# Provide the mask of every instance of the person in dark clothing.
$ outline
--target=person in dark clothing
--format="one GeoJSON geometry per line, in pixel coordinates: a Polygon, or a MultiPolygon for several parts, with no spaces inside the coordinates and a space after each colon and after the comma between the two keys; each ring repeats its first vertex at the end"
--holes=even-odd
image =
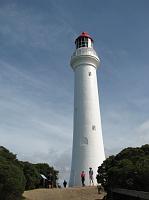
{"type": "Polygon", "coordinates": [[[66,188],[67,184],[67,181],[65,179],[63,183],[64,188],[66,188]]]}
{"type": "Polygon", "coordinates": [[[49,188],[53,188],[53,177],[52,173],[49,173],[48,177],[46,178],[48,178],[49,188]]]}
{"type": "Polygon", "coordinates": [[[90,185],[94,185],[93,176],[93,171],[91,167],[89,169],[89,179],[90,185]]]}

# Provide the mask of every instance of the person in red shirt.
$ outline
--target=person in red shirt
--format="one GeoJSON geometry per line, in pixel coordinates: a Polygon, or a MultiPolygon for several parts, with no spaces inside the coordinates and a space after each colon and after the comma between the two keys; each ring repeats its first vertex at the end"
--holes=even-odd
{"type": "Polygon", "coordinates": [[[85,185],[85,173],[86,172],[82,171],[80,177],[81,175],[81,180],[83,188],[85,185]]]}

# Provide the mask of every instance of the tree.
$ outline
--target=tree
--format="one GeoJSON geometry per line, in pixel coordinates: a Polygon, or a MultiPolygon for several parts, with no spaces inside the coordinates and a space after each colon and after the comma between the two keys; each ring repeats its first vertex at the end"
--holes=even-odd
{"type": "Polygon", "coordinates": [[[18,160],[16,159],[16,155],[15,155],[11,153],[5,148],[1,146],[0,149],[0,199],[3,200],[18,200],[20,199],[25,188],[25,185],[26,181],[24,176],[22,167],[18,160]]]}
{"type": "Polygon", "coordinates": [[[106,188],[108,184],[108,173],[107,173],[110,168],[116,164],[115,162],[116,162],[114,158],[116,157],[113,156],[111,156],[105,160],[102,165],[98,167],[98,171],[97,169],[98,174],[97,179],[98,177],[97,181],[98,183],[102,183],[102,185],[106,188]]]}
{"type": "Polygon", "coordinates": [[[32,164],[28,162],[22,162],[23,166],[23,170],[26,180],[25,190],[29,190],[37,188],[40,182],[40,175],[38,171],[35,167],[34,164],[32,164]]]}
{"type": "Polygon", "coordinates": [[[141,147],[133,148],[130,147],[123,150],[118,154],[115,156],[111,156],[104,161],[102,165],[98,168],[98,182],[101,182],[106,189],[108,189],[112,187],[119,187],[129,189],[140,190],[145,191],[149,191],[149,145],[147,144],[141,147]]]}

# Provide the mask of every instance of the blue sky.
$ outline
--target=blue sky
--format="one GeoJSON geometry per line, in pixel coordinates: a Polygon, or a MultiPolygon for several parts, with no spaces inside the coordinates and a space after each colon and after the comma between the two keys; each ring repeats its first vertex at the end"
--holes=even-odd
{"type": "Polygon", "coordinates": [[[0,144],[6,147],[18,155],[19,159],[26,160],[33,162],[47,162],[51,165],[53,165],[61,171],[61,177],[68,179],[70,167],[72,141],[73,99],[74,75],[72,70],[69,65],[70,58],[74,50],[74,39],[83,31],[88,31],[95,41],[94,46],[101,60],[101,65],[97,72],[98,78],[104,144],[106,155],[118,153],[121,149],[130,146],[139,146],[149,142],[149,91],[148,87],[149,61],[149,0],[104,0],[98,0],[88,1],[78,0],[74,1],[70,0],[46,0],[42,1],[36,0],[0,0],[0,144]]]}

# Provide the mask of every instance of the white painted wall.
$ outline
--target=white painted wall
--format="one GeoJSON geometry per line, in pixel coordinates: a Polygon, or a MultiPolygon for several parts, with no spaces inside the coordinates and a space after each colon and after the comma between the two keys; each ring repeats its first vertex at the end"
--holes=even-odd
{"type": "Polygon", "coordinates": [[[99,59],[96,53],[93,48],[83,47],[76,50],[71,59],[71,65],[74,71],[75,75],[74,103],[74,113],[73,142],[72,159],[70,179],[69,186],[77,186],[81,185],[80,173],[84,170],[86,174],[85,184],[89,186],[89,177],[88,175],[89,167],[92,167],[94,174],[94,180],[96,184],[96,178],[97,170],[105,158],[103,143],[101,123],[99,102],[97,81],[96,70],[99,63],[99,59]]]}

